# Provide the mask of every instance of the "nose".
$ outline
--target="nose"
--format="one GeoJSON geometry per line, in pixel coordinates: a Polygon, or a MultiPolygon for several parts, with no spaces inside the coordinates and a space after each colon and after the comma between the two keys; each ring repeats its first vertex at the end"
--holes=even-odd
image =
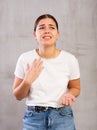
{"type": "Polygon", "coordinates": [[[49,33],[50,31],[50,30],[47,26],[45,29],[45,33],[49,33]]]}

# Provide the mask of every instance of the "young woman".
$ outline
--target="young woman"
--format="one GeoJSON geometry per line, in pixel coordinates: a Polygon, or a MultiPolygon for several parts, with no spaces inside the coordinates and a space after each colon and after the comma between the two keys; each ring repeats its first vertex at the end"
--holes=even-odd
{"type": "Polygon", "coordinates": [[[59,36],[58,24],[56,20],[53,16],[48,14],[44,14],[44,15],[39,16],[35,22],[34,28],[34,32],[33,34],[37,42],[38,46],[38,48],[22,54],[19,58],[16,66],[15,73],[15,78],[13,88],[13,92],[15,96],[18,100],[21,100],[26,97],[26,102],[27,108],[24,116],[23,123],[23,130],[75,130],[75,126],[74,122],[73,113],[71,107],[72,104],[76,99],[80,92],[80,75],[78,62],[74,55],[71,54],[65,51],[57,49],[56,47],[56,43],[59,36]]]}

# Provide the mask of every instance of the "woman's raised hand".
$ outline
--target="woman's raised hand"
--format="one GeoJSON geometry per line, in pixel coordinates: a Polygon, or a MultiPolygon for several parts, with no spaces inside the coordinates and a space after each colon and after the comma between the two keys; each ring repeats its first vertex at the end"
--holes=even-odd
{"type": "Polygon", "coordinates": [[[25,79],[28,84],[32,84],[32,82],[34,82],[38,77],[43,69],[43,60],[42,62],[41,58],[37,59],[35,59],[30,67],[29,63],[28,65],[27,63],[27,68],[25,76],[25,79]]]}

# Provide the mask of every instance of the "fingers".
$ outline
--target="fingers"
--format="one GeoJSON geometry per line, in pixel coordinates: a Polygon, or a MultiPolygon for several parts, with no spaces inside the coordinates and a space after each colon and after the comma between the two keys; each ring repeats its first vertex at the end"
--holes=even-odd
{"type": "Polygon", "coordinates": [[[60,104],[68,106],[71,106],[72,104],[76,99],[72,94],[67,94],[69,93],[65,94],[61,97],[60,102],[60,104]]]}
{"type": "Polygon", "coordinates": [[[27,72],[30,68],[30,65],[28,63],[26,68],[27,72]]]}
{"type": "Polygon", "coordinates": [[[32,64],[32,65],[27,64],[26,71],[25,78],[30,84],[36,80],[40,74],[43,68],[43,61],[40,59],[35,59],[32,64]]]}
{"type": "Polygon", "coordinates": [[[39,75],[43,68],[43,61],[39,58],[40,59],[35,59],[32,66],[32,71],[33,69],[33,65],[34,67],[34,72],[38,75],[39,75]]]}
{"type": "Polygon", "coordinates": [[[39,70],[43,68],[43,61],[39,58],[40,59],[35,59],[32,64],[31,67],[28,63],[26,68],[27,72],[29,70],[36,71],[34,70],[39,70]]]}
{"type": "Polygon", "coordinates": [[[42,67],[43,61],[40,60],[42,59],[35,59],[32,63],[32,65],[28,64],[27,64],[26,68],[27,72],[29,70],[33,70],[33,68],[36,69],[34,68],[39,68],[41,65],[42,67]]]}
{"type": "Polygon", "coordinates": [[[35,67],[33,68],[38,68],[42,67],[43,61],[39,58],[40,59],[35,59],[32,64],[32,68],[35,67]]]}

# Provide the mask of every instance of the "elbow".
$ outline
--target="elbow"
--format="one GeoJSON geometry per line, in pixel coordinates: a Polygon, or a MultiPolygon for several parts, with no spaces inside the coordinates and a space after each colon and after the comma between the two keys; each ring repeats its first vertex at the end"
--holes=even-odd
{"type": "Polygon", "coordinates": [[[80,88],[76,90],[77,92],[76,97],[80,95],[81,91],[80,88]]]}
{"type": "Polygon", "coordinates": [[[14,91],[13,92],[14,97],[15,95],[16,100],[20,101],[24,98],[22,96],[18,94],[14,91]]]}
{"type": "Polygon", "coordinates": [[[15,96],[16,98],[16,100],[20,101],[24,98],[21,98],[17,96],[15,96]]]}

